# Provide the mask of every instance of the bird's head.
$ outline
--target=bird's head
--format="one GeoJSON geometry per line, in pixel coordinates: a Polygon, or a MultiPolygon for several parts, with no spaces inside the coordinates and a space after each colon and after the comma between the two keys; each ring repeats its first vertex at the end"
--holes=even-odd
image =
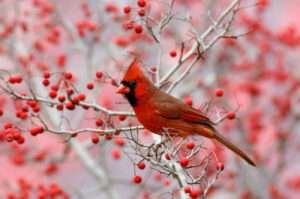
{"type": "Polygon", "coordinates": [[[125,73],[120,85],[117,89],[116,92],[124,95],[132,106],[138,105],[137,104],[139,100],[144,100],[150,93],[152,87],[153,89],[153,85],[151,82],[145,75],[142,69],[141,63],[136,59],[134,59],[130,65],[125,73]]]}

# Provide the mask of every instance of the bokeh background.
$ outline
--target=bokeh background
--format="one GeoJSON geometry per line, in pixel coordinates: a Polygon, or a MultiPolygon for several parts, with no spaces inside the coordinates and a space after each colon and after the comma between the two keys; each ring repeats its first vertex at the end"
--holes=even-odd
{"type": "MultiPolygon", "coordinates": [[[[67,129],[123,127],[138,123],[134,118],[123,116],[108,117],[105,113],[99,110],[78,108],[70,110],[59,111],[55,105],[47,103],[39,103],[37,112],[31,110],[28,101],[17,99],[3,88],[10,88],[19,93],[33,94],[51,100],[49,93],[54,85],[59,85],[58,94],[68,90],[60,77],[69,71],[73,76],[69,83],[76,91],[84,93],[88,102],[97,104],[109,110],[122,111],[132,111],[125,99],[115,93],[115,88],[134,55],[139,57],[149,77],[156,81],[155,72],[159,64],[159,77],[163,77],[177,64],[180,57],[183,42],[185,46],[181,53],[186,53],[195,42],[195,37],[204,33],[234,0],[146,0],[147,5],[144,9],[134,0],[127,1],[81,0],[0,0],[0,69],[1,83],[0,108],[1,112],[0,123],[0,166],[0,198],[104,198],[179,198],[177,182],[172,177],[159,173],[146,162],[146,170],[137,170],[132,160],[140,160],[135,156],[129,156],[133,149],[128,145],[123,146],[117,138],[110,140],[104,136],[100,136],[87,132],[71,138],[67,136],[45,131],[41,135],[31,136],[29,132],[32,126],[40,122],[38,117],[55,129],[63,130],[67,129]],[[7,127],[10,123],[21,133],[25,140],[23,144],[7,141],[7,127]],[[172,16],[163,31],[159,32],[157,28],[161,19],[168,14],[172,16]],[[143,183],[138,185],[132,183],[132,177],[137,173],[143,177],[143,183]],[[22,78],[22,84],[5,81],[14,75],[22,78]],[[45,80],[45,71],[50,73],[49,86],[45,80]],[[123,12],[127,4],[131,9],[130,15],[123,12]]],[[[190,139],[207,146],[225,166],[206,198],[269,199],[298,199],[300,194],[299,124],[300,112],[300,69],[299,65],[300,27],[300,0],[241,0],[228,33],[219,38],[212,46],[203,53],[203,58],[199,60],[173,90],[171,94],[200,109],[210,102],[209,116],[214,119],[233,111],[237,115],[234,120],[225,120],[218,125],[218,129],[254,157],[258,164],[257,168],[251,168],[229,151],[202,138],[196,137],[190,139]],[[222,89],[225,95],[220,98],[215,96],[216,89],[222,89]]],[[[191,60],[187,60],[170,79],[168,83],[174,82],[188,67],[191,60]]],[[[143,142],[153,142],[152,134],[144,130],[139,132],[143,142]]],[[[224,28],[219,26],[206,40],[207,44],[224,28]]],[[[223,24],[230,22],[230,14],[223,24]]],[[[161,88],[166,90],[168,86],[161,88]]]]}

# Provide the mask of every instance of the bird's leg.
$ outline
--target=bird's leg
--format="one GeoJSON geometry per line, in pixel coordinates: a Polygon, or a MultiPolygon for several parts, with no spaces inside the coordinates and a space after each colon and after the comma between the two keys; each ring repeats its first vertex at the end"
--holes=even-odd
{"type": "Polygon", "coordinates": [[[168,132],[168,130],[166,129],[164,129],[164,133],[162,134],[161,139],[159,143],[155,143],[153,151],[157,160],[160,162],[161,161],[163,156],[165,153],[165,152],[169,150],[169,146],[172,140],[172,138],[168,132]]]}
{"type": "Polygon", "coordinates": [[[160,161],[164,150],[163,151],[164,145],[165,140],[162,138],[164,137],[157,134],[153,134],[154,143],[149,146],[149,152],[147,152],[154,156],[156,160],[160,161]]]}
{"type": "MultiPolygon", "coordinates": [[[[154,137],[154,141],[152,144],[148,146],[148,150],[147,155],[149,157],[155,157],[157,160],[157,151],[158,153],[160,146],[161,148],[161,138],[158,139],[160,140],[156,139],[155,138],[157,137],[154,137]]],[[[152,136],[157,136],[155,134],[152,136]]]]}
{"type": "MultiPolygon", "coordinates": [[[[172,134],[169,133],[170,129],[164,129],[162,135],[163,136],[156,135],[158,134],[153,134],[154,143],[149,146],[149,148],[148,155],[152,155],[152,157],[154,156],[156,160],[161,161],[162,157],[167,150],[168,152],[168,149],[170,145],[171,142],[172,144],[172,134]]],[[[173,129],[172,133],[174,131],[173,129]]]]}

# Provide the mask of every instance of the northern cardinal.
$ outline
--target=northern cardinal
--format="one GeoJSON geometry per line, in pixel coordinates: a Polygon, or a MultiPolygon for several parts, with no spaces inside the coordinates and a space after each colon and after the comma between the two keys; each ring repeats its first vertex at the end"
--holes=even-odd
{"type": "Polygon", "coordinates": [[[231,150],[241,157],[251,165],[256,166],[255,162],[239,148],[218,132],[215,128],[215,124],[206,116],[198,110],[184,103],[178,99],[160,90],[146,77],[141,68],[141,63],[136,59],[129,65],[129,66],[116,92],[120,94],[123,94],[133,108],[139,122],[147,129],[157,134],[161,135],[166,132],[170,135],[173,136],[185,137],[191,135],[200,135],[208,138],[217,140],[231,150]]]}

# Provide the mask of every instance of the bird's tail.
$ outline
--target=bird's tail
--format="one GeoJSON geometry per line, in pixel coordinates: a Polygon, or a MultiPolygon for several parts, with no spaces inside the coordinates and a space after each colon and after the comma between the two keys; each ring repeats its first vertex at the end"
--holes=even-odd
{"type": "Polygon", "coordinates": [[[226,138],[215,130],[214,131],[214,139],[215,139],[224,145],[232,151],[238,155],[251,165],[255,167],[256,165],[254,161],[244,152],[238,147],[231,142],[226,138]]]}

